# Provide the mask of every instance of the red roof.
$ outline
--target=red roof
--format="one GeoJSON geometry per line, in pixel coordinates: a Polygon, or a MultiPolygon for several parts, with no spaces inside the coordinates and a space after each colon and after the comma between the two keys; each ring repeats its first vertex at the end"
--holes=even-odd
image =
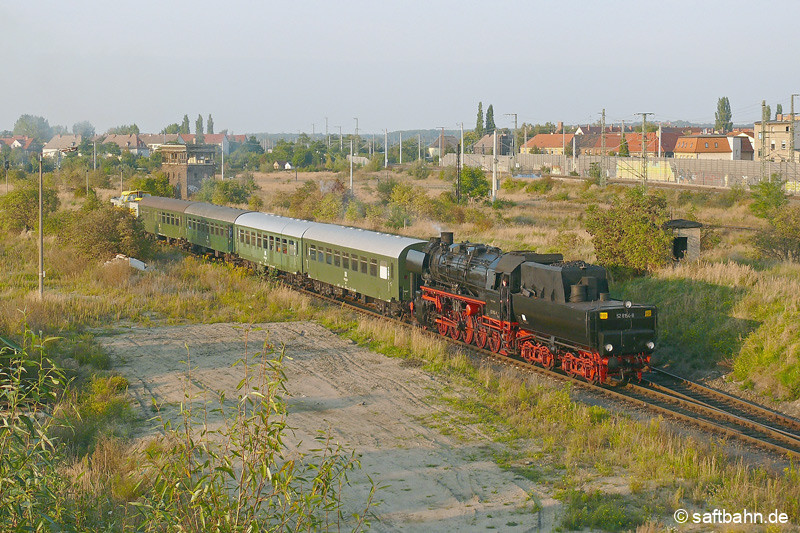
{"type": "Polygon", "coordinates": [[[526,142],[523,146],[523,148],[537,148],[541,149],[550,148],[561,148],[571,144],[574,134],[537,134],[526,142]]]}

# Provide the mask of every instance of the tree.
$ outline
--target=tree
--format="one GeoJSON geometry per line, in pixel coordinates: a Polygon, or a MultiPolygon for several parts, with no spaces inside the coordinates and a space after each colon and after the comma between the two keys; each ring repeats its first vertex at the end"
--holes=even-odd
{"type": "Polygon", "coordinates": [[[144,191],[156,196],[168,197],[172,197],[174,191],[166,175],[162,172],[158,172],[154,175],[144,176],[138,176],[133,178],[130,183],[131,189],[140,190],[144,191]]]}
{"type": "Polygon", "coordinates": [[[22,135],[34,138],[41,143],[46,143],[53,137],[53,131],[47,120],[41,116],[25,115],[21,115],[15,123],[13,130],[13,135],[22,135]]]}
{"type": "Polygon", "coordinates": [[[800,225],[800,207],[785,205],[773,212],[774,216],[770,220],[770,228],[767,232],[756,234],[755,243],[762,255],[780,260],[797,261],[800,257],[800,234],[797,230],[800,225]]]}
{"type": "Polygon", "coordinates": [[[484,115],[482,106],[482,102],[479,102],[478,107],[477,118],[475,130],[479,140],[483,136],[484,130],[484,115]]]}
{"type": "MultiPolygon", "coordinates": [[[[490,191],[490,186],[483,170],[479,167],[464,166],[461,173],[461,197],[468,200],[476,200],[486,198],[490,191]]],[[[454,182],[454,192],[456,185],[454,182]]]]}
{"type": "Polygon", "coordinates": [[[715,130],[723,133],[732,130],[732,115],[729,101],[727,97],[722,97],[718,99],[717,110],[715,114],[716,121],[715,122],[715,130]]]}
{"type": "Polygon", "coordinates": [[[203,118],[199,113],[195,125],[196,141],[194,142],[199,143],[203,143],[204,139],[203,130],[204,132],[203,123],[203,118]]]}
{"type": "Polygon", "coordinates": [[[649,195],[642,186],[627,190],[624,197],[617,199],[610,209],[604,210],[592,205],[587,211],[586,228],[591,235],[598,262],[605,266],[629,273],[641,273],[655,269],[667,263],[671,253],[671,237],[662,226],[668,219],[667,203],[665,197],[660,195],[649,195]]]}
{"type": "Polygon", "coordinates": [[[181,133],[181,127],[180,125],[176,123],[172,123],[163,128],[160,133],[163,134],[177,134],[181,133]]]}
{"type": "Polygon", "coordinates": [[[493,105],[490,104],[486,111],[485,134],[492,134],[496,128],[494,118],[493,105]]]}
{"type": "MultiPolygon", "coordinates": [[[[2,223],[5,228],[12,231],[31,230],[38,226],[38,197],[39,193],[38,184],[34,181],[25,181],[0,199],[0,212],[2,212],[2,223]]],[[[56,211],[60,203],[57,192],[53,189],[45,187],[43,191],[43,212],[45,216],[56,211]]]]}
{"type": "Polygon", "coordinates": [[[759,182],[755,187],[752,195],[753,201],[750,205],[750,209],[755,216],[771,220],[779,209],[788,203],[788,199],[783,189],[784,182],[777,173],[771,175],[770,179],[759,182]]]}
{"type": "Polygon", "coordinates": [[[206,125],[206,132],[209,134],[214,134],[214,123],[211,114],[209,114],[208,117],[206,125]]]}
{"type": "Polygon", "coordinates": [[[782,104],[778,103],[777,105],[776,103],[776,120],[778,115],[783,113],[782,107],[782,104]]]}
{"type": "Polygon", "coordinates": [[[182,121],[180,128],[179,133],[184,134],[189,134],[190,132],[190,126],[189,119],[187,114],[185,114],[182,121]]]}
{"type": "Polygon", "coordinates": [[[87,121],[82,121],[74,124],[72,128],[72,133],[76,135],[81,135],[85,139],[92,137],[95,133],[95,129],[91,122],[87,121]]]}
{"type": "Polygon", "coordinates": [[[768,105],[766,105],[763,110],[762,115],[762,121],[766,122],[770,121],[772,116],[771,113],[771,107],[768,105]]]}
{"type": "Polygon", "coordinates": [[[630,156],[628,143],[624,133],[622,133],[622,137],[621,139],[618,153],[620,157],[626,157],[630,156]]]}
{"type": "Polygon", "coordinates": [[[131,134],[138,135],[140,131],[138,126],[135,123],[130,125],[122,125],[110,128],[107,132],[108,134],[131,135],[131,134]]]}

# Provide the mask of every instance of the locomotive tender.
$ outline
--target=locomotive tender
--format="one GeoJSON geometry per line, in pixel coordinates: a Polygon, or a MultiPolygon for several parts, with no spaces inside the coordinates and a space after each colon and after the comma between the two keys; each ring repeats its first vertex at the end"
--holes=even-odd
{"type": "Polygon", "coordinates": [[[338,225],[313,222],[257,212],[169,198],[149,197],[140,200],[139,209],[146,231],[162,239],[178,242],[198,252],[209,253],[274,271],[293,284],[331,296],[354,299],[374,306],[382,313],[395,316],[410,314],[424,327],[438,329],[439,333],[498,353],[514,355],[549,368],[555,367],[593,382],[603,382],[610,378],[625,380],[647,369],[656,337],[656,308],[610,299],[604,268],[582,262],[564,262],[561,254],[538,254],[530,252],[503,252],[497,248],[469,242],[454,244],[451,232],[427,241],[338,225]]]}

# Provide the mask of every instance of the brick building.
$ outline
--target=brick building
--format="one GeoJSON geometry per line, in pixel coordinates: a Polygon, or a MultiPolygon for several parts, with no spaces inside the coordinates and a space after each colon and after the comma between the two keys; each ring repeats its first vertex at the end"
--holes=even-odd
{"type": "Polygon", "coordinates": [[[215,146],[199,144],[201,145],[163,145],[158,149],[162,156],[162,168],[174,189],[176,198],[186,199],[199,189],[204,180],[213,178],[215,170],[215,162],[214,158],[215,146]]]}

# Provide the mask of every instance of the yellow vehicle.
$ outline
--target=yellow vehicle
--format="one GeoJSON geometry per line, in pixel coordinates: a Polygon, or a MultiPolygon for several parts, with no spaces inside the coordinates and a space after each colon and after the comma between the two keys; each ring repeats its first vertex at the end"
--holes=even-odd
{"type": "Polygon", "coordinates": [[[128,207],[134,214],[138,216],[138,202],[143,198],[151,196],[150,194],[140,190],[130,190],[126,191],[123,191],[120,197],[111,198],[111,203],[116,206],[123,207],[128,207]]]}

